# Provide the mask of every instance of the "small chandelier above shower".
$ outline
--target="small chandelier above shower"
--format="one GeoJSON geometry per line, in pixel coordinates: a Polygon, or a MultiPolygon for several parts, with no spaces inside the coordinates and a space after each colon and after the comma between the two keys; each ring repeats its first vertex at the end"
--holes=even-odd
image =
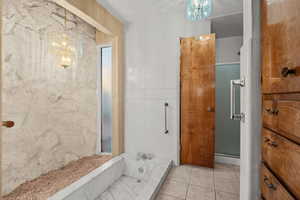
{"type": "Polygon", "coordinates": [[[186,6],[187,12],[187,16],[188,20],[194,21],[201,20],[207,18],[211,15],[212,11],[212,0],[187,0],[187,8],[186,6]]]}
{"type": "Polygon", "coordinates": [[[68,33],[67,24],[68,19],[67,18],[67,11],[65,8],[64,13],[64,24],[63,31],[53,32],[50,35],[50,52],[55,55],[58,61],[58,65],[64,68],[66,68],[72,65],[74,60],[75,54],[75,50],[72,39],[68,33]]]}

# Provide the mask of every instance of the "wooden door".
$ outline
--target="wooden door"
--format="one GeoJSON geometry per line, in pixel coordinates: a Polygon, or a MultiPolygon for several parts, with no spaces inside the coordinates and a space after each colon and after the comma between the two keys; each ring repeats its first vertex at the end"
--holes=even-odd
{"type": "Polygon", "coordinates": [[[261,16],[262,16],[261,24],[262,48],[262,67],[263,89],[263,93],[272,93],[295,92],[300,92],[300,58],[299,54],[300,50],[300,0],[284,0],[286,1],[278,0],[262,0],[261,16]]]}
{"type": "Polygon", "coordinates": [[[215,125],[215,47],[215,34],[199,36],[197,37],[181,39],[181,62],[180,66],[181,70],[180,76],[181,80],[181,164],[189,164],[210,167],[214,167],[214,149],[215,137],[214,133],[215,125]]]}

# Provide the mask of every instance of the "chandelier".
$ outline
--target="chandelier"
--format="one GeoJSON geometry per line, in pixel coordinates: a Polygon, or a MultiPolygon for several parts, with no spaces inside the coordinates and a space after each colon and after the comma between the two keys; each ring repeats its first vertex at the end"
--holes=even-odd
{"type": "Polygon", "coordinates": [[[212,0],[187,0],[187,16],[188,20],[195,21],[207,18],[211,15],[212,11],[212,0]]]}
{"type": "Polygon", "coordinates": [[[74,60],[75,54],[75,49],[73,45],[72,44],[73,42],[71,38],[68,33],[67,26],[67,12],[65,8],[64,25],[63,31],[53,32],[50,35],[50,51],[56,58],[58,62],[58,65],[64,68],[66,68],[72,65],[74,60]]]}

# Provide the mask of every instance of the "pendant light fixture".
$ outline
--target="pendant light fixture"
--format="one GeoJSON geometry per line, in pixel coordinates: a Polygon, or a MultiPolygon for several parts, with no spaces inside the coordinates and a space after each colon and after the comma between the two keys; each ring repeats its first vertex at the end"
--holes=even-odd
{"type": "Polygon", "coordinates": [[[212,0],[187,0],[187,16],[188,20],[194,21],[201,20],[207,18],[211,15],[212,11],[212,0]]]}
{"type": "Polygon", "coordinates": [[[50,50],[56,57],[58,61],[59,66],[66,68],[72,65],[74,60],[75,54],[75,49],[73,45],[72,44],[72,40],[68,33],[67,26],[67,11],[65,8],[64,13],[64,27],[62,32],[55,32],[51,34],[50,39],[51,43],[50,44],[50,50]]]}

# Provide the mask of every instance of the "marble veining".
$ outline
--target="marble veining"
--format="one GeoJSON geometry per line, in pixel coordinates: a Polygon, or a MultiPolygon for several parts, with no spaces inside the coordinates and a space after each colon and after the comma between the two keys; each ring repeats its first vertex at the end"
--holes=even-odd
{"type": "Polygon", "coordinates": [[[50,40],[49,35],[64,29],[64,10],[50,0],[4,0],[2,17],[3,21],[3,53],[4,63],[2,71],[3,89],[3,120],[15,120],[16,126],[11,129],[3,129],[3,162],[2,171],[4,186],[3,190],[5,194],[11,191],[23,182],[37,177],[46,172],[63,166],[69,162],[85,156],[94,154],[96,149],[96,118],[97,102],[96,91],[97,87],[96,68],[96,54],[95,29],[77,17],[68,12],[67,28],[76,48],[75,63],[69,68],[65,69],[57,65],[57,59],[49,51],[50,40]]]}

